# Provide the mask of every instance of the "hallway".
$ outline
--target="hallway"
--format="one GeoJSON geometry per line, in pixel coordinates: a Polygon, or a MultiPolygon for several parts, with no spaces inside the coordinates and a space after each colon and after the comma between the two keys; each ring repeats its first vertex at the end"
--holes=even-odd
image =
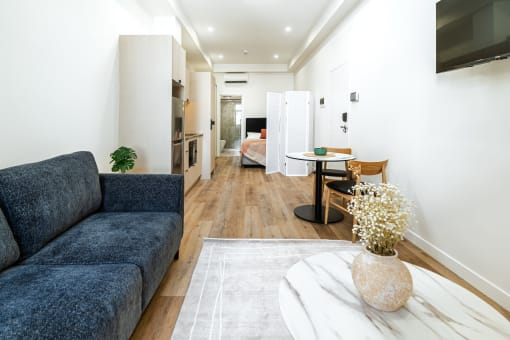
{"type": "MultiPolygon", "coordinates": [[[[332,239],[351,240],[352,217],[346,216],[344,221],[335,224],[323,225],[306,222],[294,216],[293,210],[298,205],[311,202],[313,175],[306,177],[287,177],[280,174],[266,175],[264,168],[240,168],[240,158],[236,157],[217,157],[215,173],[211,181],[200,181],[193,187],[185,198],[184,234],[180,250],[180,259],[172,264],[163,281],[137,327],[132,339],[169,339],[175,323],[197,260],[200,253],[203,238],[276,238],[299,239],[332,239]]],[[[401,259],[435,272],[451,280],[472,291],[490,304],[510,320],[510,314],[408,241],[401,241],[397,248],[401,259]]]]}

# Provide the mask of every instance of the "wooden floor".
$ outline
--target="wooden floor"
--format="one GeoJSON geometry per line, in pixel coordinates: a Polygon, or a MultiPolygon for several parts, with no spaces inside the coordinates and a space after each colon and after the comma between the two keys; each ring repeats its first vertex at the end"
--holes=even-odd
{"type": "MultiPolygon", "coordinates": [[[[212,180],[198,182],[185,197],[184,234],[180,250],[180,259],[172,264],[158,290],[146,310],[133,335],[132,339],[163,339],[168,340],[171,335],[195,265],[201,249],[201,239],[205,237],[222,238],[264,238],[331,239],[351,240],[352,219],[347,216],[343,222],[329,225],[320,225],[307,222],[295,217],[292,211],[297,205],[312,202],[312,177],[286,177],[279,174],[266,175],[263,168],[240,168],[239,157],[219,157],[217,161],[215,173],[212,180]]],[[[398,247],[400,258],[435,272],[451,280],[472,291],[497,309],[510,321],[510,313],[489,299],[408,241],[402,241],[398,247]]]]}

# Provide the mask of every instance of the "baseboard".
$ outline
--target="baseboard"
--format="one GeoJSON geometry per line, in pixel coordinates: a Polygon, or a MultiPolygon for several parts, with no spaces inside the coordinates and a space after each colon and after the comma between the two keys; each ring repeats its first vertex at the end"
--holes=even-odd
{"type": "Polygon", "coordinates": [[[426,252],[435,259],[486,295],[507,310],[510,310],[510,294],[466,266],[442,250],[438,248],[414,232],[409,230],[406,235],[407,239],[426,252]]]}

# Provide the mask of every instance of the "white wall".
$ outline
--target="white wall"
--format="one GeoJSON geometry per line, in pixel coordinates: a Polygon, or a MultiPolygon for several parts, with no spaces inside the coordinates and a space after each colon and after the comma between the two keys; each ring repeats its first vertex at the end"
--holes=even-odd
{"type": "MultiPolygon", "coordinates": [[[[510,310],[510,276],[508,272],[508,241],[510,237],[510,220],[507,212],[510,187],[510,132],[509,96],[510,92],[510,61],[500,61],[441,74],[435,74],[435,1],[378,0],[365,0],[338,29],[318,53],[296,75],[296,89],[310,89],[318,96],[326,91],[324,82],[330,70],[342,63],[348,62],[350,90],[360,92],[360,102],[350,104],[350,139],[353,150],[360,160],[376,160],[389,158],[389,180],[398,185],[417,205],[418,224],[410,235],[410,239],[505,307],[510,310]]],[[[319,114],[316,126],[325,128],[319,114]]]]}
{"type": "Polygon", "coordinates": [[[244,112],[245,115],[265,115],[266,107],[266,92],[281,92],[291,90],[294,88],[294,75],[291,73],[249,73],[248,75],[249,79],[247,84],[224,84],[224,73],[215,73],[216,80],[218,85],[218,96],[225,95],[240,95],[242,96],[244,112]]]}
{"type": "Polygon", "coordinates": [[[101,171],[109,170],[109,154],[117,147],[118,131],[118,34],[139,34],[148,33],[153,24],[152,18],[139,7],[136,0],[46,0],[1,0],[0,8],[0,168],[31,161],[35,161],[59,154],[81,150],[93,151],[101,171]]]}

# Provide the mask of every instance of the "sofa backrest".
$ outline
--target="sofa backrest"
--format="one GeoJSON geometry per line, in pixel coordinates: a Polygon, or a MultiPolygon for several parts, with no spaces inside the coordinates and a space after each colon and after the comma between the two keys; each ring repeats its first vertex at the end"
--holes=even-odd
{"type": "Polygon", "coordinates": [[[98,170],[93,155],[89,152],[82,151],[61,156],[35,163],[26,164],[0,170],[0,207],[3,211],[21,251],[21,257],[25,258],[35,253],[54,238],[82,219],[96,211],[101,206],[101,193],[98,170]]]}
{"type": "Polygon", "coordinates": [[[8,267],[18,260],[20,254],[18,245],[14,238],[11,230],[2,211],[0,209],[0,271],[8,267]]]}

